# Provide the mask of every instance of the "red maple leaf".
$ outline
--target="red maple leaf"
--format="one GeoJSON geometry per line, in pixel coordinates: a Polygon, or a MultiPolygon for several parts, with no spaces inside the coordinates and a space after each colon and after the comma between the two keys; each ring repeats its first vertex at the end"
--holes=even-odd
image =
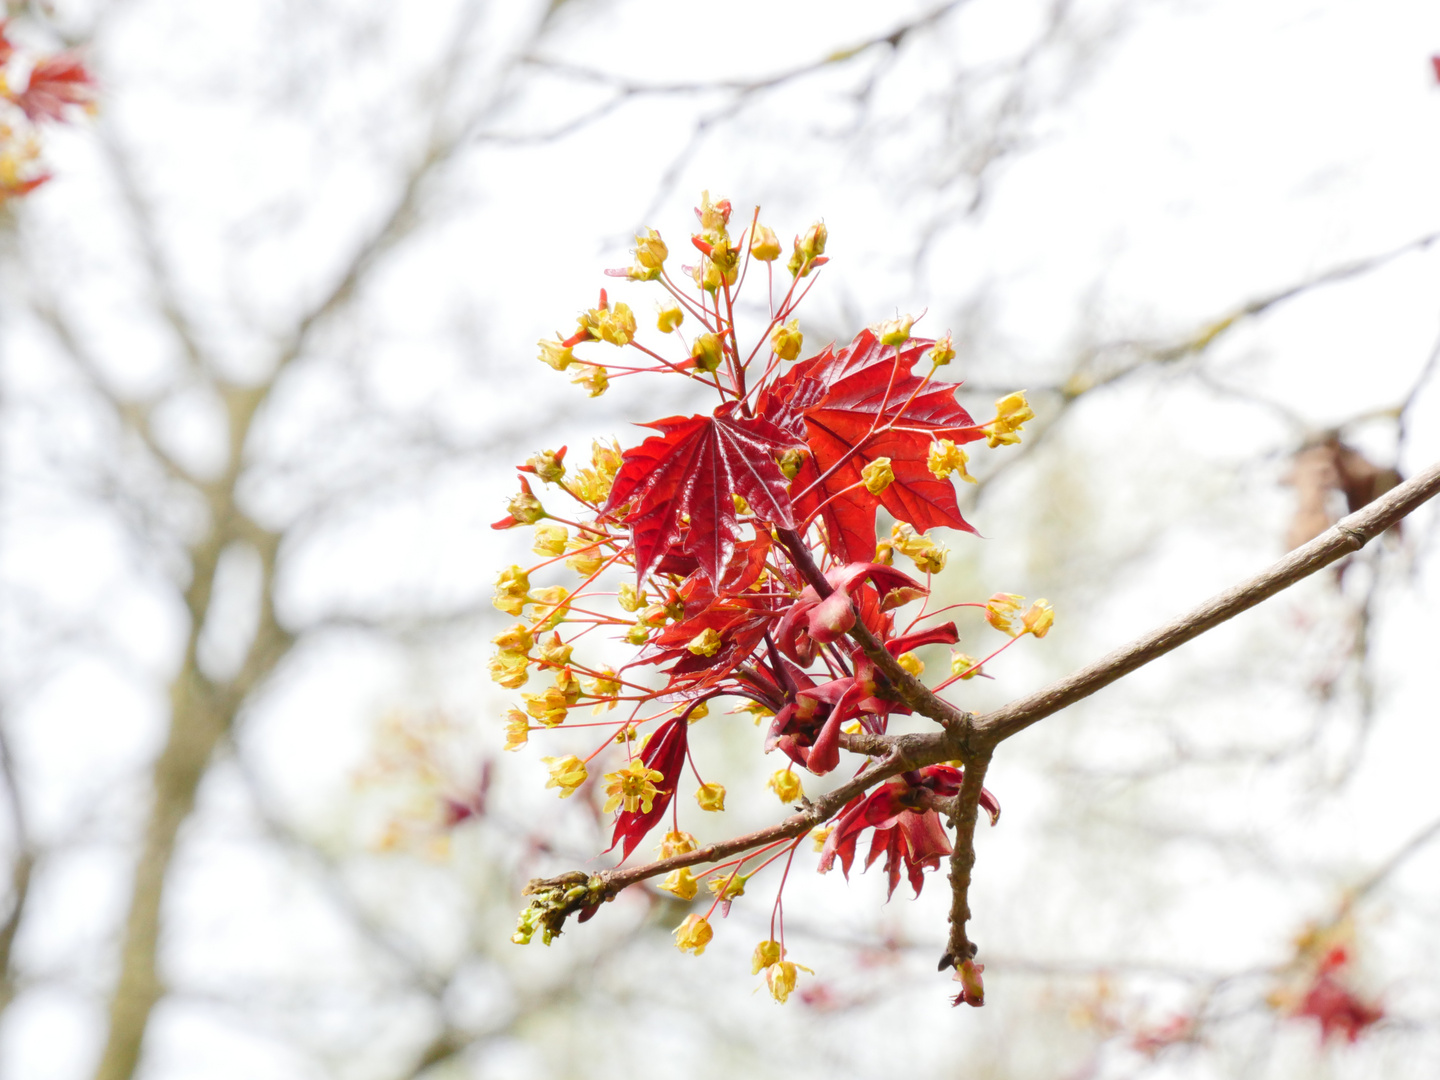
{"type": "Polygon", "coordinates": [[[720,580],[733,555],[740,524],[732,495],[743,497],[758,520],[782,528],[794,528],[787,481],[774,456],[798,445],[796,439],[765,419],[733,415],[736,402],[726,402],[710,416],[672,417],[644,425],[662,433],[625,452],[603,513],[608,515],[629,503],[630,509],[624,520],[631,530],[637,573],[641,580],[670,549],[679,546],[698,560],[699,568],[712,582],[720,580]]]}
{"type": "Polygon", "coordinates": [[[802,417],[810,453],[792,484],[796,512],[802,519],[819,512],[826,524],[831,551],[841,562],[868,561],[874,556],[876,506],[923,532],[938,525],[974,532],[959,512],[952,481],[931,474],[926,460],[932,439],[944,437],[959,444],[980,439],[983,433],[955,399],[955,384],[924,381],[911,370],[932,342],[914,338],[900,351],[881,345],[872,332],[865,329],[846,348],[831,356],[828,350],[796,374],[785,409],[802,417]],[[895,480],[877,497],[860,485],[863,467],[880,457],[889,458],[895,480]],[[826,389],[815,401],[817,385],[826,389]]]}
{"type": "Polygon", "coordinates": [[[37,62],[32,70],[27,88],[15,97],[16,102],[32,122],[47,120],[64,120],[64,110],[67,105],[87,105],[95,100],[95,82],[78,57],[71,53],[61,53],[37,62]]]}

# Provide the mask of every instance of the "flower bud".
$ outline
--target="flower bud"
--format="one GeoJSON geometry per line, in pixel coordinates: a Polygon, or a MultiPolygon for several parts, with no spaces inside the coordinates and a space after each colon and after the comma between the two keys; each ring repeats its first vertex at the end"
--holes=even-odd
{"type": "Polygon", "coordinates": [[[723,348],[719,339],[715,334],[705,333],[697,337],[692,344],[691,353],[696,369],[706,372],[712,372],[720,366],[723,358],[723,348]]]}
{"type": "Polygon", "coordinates": [[[566,527],[548,524],[538,524],[535,530],[532,549],[536,554],[553,557],[564,554],[568,540],[568,531],[566,527]]]}
{"type": "Polygon", "coordinates": [[[773,773],[766,785],[774,792],[781,802],[788,805],[798,801],[803,795],[803,790],[800,778],[791,769],[782,769],[773,773]]]}
{"type": "Polygon", "coordinates": [[[824,254],[829,232],[823,222],[817,222],[811,226],[800,241],[800,249],[807,261],[812,261],[824,254]]]}
{"type": "Polygon", "coordinates": [[[896,658],[898,665],[912,676],[917,678],[921,676],[925,669],[924,663],[912,652],[907,651],[902,653],[896,658]]]}
{"type": "Polygon", "coordinates": [[[788,323],[776,326],[771,335],[771,341],[773,350],[780,359],[786,361],[792,361],[798,358],[803,344],[803,335],[798,328],[798,319],[791,319],[788,323]]]}
{"type": "Polygon", "coordinates": [[[750,254],[759,261],[772,262],[782,253],[782,247],[774,231],[767,226],[758,225],[753,232],[750,247],[750,254]]]}
{"type": "Polygon", "coordinates": [[[661,333],[670,333],[677,329],[684,321],[684,313],[678,304],[673,304],[660,310],[658,315],[657,326],[661,333]]]}
{"type": "Polygon", "coordinates": [[[1046,599],[1039,599],[1028,609],[1022,618],[1022,624],[1025,632],[1029,632],[1037,638],[1043,638],[1049,632],[1054,620],[1054,612],[1052,607],[1046,599]]]}
{"type": "Polygon", "coordinates": [[[682,951],[688,951],[699,957],[713,938],[713,929],[705,918],[697,914],[690,914],[674,932],[677,940],[677,947],[682,951]]]}
{"type": "Polygon", "coordinates": [[[956,355],[951,335],[947,334],[936,341],[927,354],[928,358],[935,367],[946,366],[956,355]]]}
{"type": "Polygon", "coordinates": [[[951,657],[951,674],[958,676],[963,680],[967,680],[983,674],[983,668],[977,659],[967,654],[955,652],[951,657]]]}
{"type": "Polygon", "coordinates": [[[668,249],[657,230],[648,227],[643,235],[637,235],[635,253],[637,263],[647,270],[659,272],[663,267],[664,262],[668,255],[668,249]]]}
{"type": "Polygon", "coordinates": [[[695,796],[698,804],[702,810],[713,812],[722,812],[724,809],[725,789],[723,785],[716,783],[707,783],[700,786],[697,790],[695,796]]]}
{"type": "Polygon", "coordinates": [[[861,475],[864,486],[872,495],[880,495],[894,482],[894,476],[891,459],[887,457],[877,457],[866,465],[861,471],[861,475]]]}
{"type": "Polygon", "coordinates": [[[558,451],[545,450],[531,456],[526,462],[526,467],[543,481],[549,483],[557,483],[565,476],[565,468],[563,461],[567,448],[563,447],[558,451]]]}
{"type": "Polygon", "coordinates": [[[646,644],[649,639],[650,631],[643,623],[637,623],[629,628],[624,636],[624,640],[629,644],[639,646],[646,644]]]}
{"type": "Polygon", "coordinates": [[[907,315],[876,324],[872,329],[881,344],[887,346],[901,346],[910,339],[910,332],[915,320],[913,316],[907,315]]]}

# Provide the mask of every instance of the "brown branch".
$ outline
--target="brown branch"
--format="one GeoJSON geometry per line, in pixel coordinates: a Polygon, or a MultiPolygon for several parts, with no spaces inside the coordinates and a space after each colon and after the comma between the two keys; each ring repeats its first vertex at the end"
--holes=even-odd
{"type": "Polygon", "coordinates": [[[978,735],[983,744],[994,745],[1087,696],[1357,550],[1440,492],[1440,462],[1355,513],[1348,516],[1311,542],[1299,548],[1254,577],[1210,599],[1193,610],[1052,685],[978,718],[978,735]]]}
{"type": "Polygon", "coordinates": [[[949,916],[949,934],[946,951],[940,960],[939,969],[953,968],[976,955],[977,947],[967,936],[967,925],[971,917],[968,896],[975,860],[974,838],[979,816],[979,802],[990,760],[989,753],[981,753],[966,762],[961,789],[954,801],[954,810],[949,816],[956,833],[950,860],[949,878],[952,894],[949,916]]]}

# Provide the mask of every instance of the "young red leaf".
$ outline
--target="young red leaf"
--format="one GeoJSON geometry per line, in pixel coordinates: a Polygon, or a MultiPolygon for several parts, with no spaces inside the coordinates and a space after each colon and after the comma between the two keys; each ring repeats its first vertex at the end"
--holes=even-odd
{"type": "Polygon", "coordinates": [[[795,439],[766,420],[734,415],[735,402],[727,402],[710,416],[672,417],[645,425],[662,433],[625,452],[604,511],[607,515],[630,503],[624,522],[630,527],[638,576],[642,580],[669,549],[679,544],[698,560],[699,568],[712,582],[721,580],[734,551],[740,520],[731,495],[743,496],[757,519],[783,529],[794,527],[786,480],[774,456],[798,445],[795,439]]]}
{"type": "Polygon", "coordinates": [[[15,97],[16,102],[32,122],[47,120],[60,121],[64,119],[64,110],[67,105],[88,105],[95,100],[95,84],[89,73],[77,57],[70,53],[62,53],[38,61],[33,68],[26,90],[15,97]]]}
{"type": "Polygon", "coordinates": [[[914,338],[897,355],[895,348],[884,346],[866,329],[845,349],[812,367],[794,384],[795,397],[805,395],[809,379],[829,386],[822,398],[802,411],[810,453],[792,484],[795,510],[803,519],[819,511],[826,524],[832,553],[842,561],[869,561],[874,555],[876,509],[881,505],[896,518],[922,531],[939,526],[975,531],[961,516],[951,481],[937,477],[928,469],[927,456],[932,439],[943,437],[960,444],[978,439],[984,434],[955,400],[955,384],[925,382],[911,371],[932,342],[914,338]],[[889,459],[895,480],[876,497],[860,486],[864,467],[881,456],[889,459]]]}
{"type": "Polygon", "coordinates": [[[662,773],[664,779],[656,784],[658,791],[648,812],[638,810],[621,812],[617,817],[610,850],[623,841],[621,860],[623,862],[651,829],[660,821],[674,796],[684,764],[688,735],[688,721],[677,716],[661,725],[651,736],[641,754],[643,764],[662,773]]]}

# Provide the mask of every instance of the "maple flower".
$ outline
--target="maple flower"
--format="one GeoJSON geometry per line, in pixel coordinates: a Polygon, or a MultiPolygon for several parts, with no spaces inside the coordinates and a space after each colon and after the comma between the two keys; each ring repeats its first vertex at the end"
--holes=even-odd
{"type": "Polygon", "coordinates": [[[1037,638],[1043,638],[1049,632],[1054,620],[1054,612],[1052,607],[1046,599],[1039,599],[1027,610],[1022,618],[1023,632],[1028,632],[1037,638]]]}
{"type": "Polygon", "coordinates": [[[707,880],[707,888],[720,900],[727,903],[742,896],[748,881],[753,875],[720,873],[707,880]]]}
{"type": "Polygon", "coordinates": [[[686,645],[687,650],[695,655],[707,657],[714,656],[722,646],[723,641],[719,633],[713,628],[707,628],[695,636],[686,645]]]}
{"type": "Polygon", "coordinates": [[[592,398],[602,396],[608,388],[609,384],[607,370],[602,366],[586,364],[580,364],[580,371],[571,379],[572,383],[584,387],[592,398]]]}
{"type": "Polygon", "coordinates": [[[1018,636],[1022,631],[1015,628],[1011,618],[1019,609],[1024,597],[1019,595],[997,592],[990,597],[986,604],[986,620],[996,629],[1007,634],[1012,638],[1018,636]]]}
{"type": "Polygon", "coordinates": [[[677,947],[682,951],[692,952],[696,956],[703,954],[705,948],[713,938],[713,929],[704,917],[696,914],[690,914],[674,932],[677,939],[677,947]]]}
{"type": "Polygon", "coordinates": [[[959,676],[963,680],[967,680],[983,674],[983,668],[978,660],[966,653],[952,652],[951,667],[952,674],[959,676]]]}
{"type": "Polygon", "coordinates": [[[562,666],[555,672],[555,687],[564,697],[567,703],[573,706],[578,700],[582,692],[582,688],[580,683],[569,666],[562,666]]]}
{"type": "Polygon", "coordinates": [[[910,558],[919,570],[931,573],[937,573],[944,569],[949,551],[927,536],[918,534],[912,526],[904,522],[897,522],[893,525],[890,542],[894,549],[910,558]]]}
{"type": "Polygon", "coordinates": [[[535,529],[532,551],[538,555],[557,556],[564,554],[569,538],[568,529],[564,526],[545,524],[537,524],[535,529]]]}
{"type": "Polygon", "coordinates": [[[954,359],[956,354],[951,335],[947,334],[936,341],[926,356],[936,368],[947,365],[954,359]]]}
{"type": "Polygon", "coordinates": [[[904,652],[895,658],[899,666],[916,678],[922,675],[925,669],[924,663],[912,652],[904,652]]]}
{"type": "Polygon", "coordinates": [[[927,466],[930,472],[938,478],[943,479],[954,473],[958,472],[962,480],[974,484],[979,481],[968,473],[968,454],[951,440],[943,439],[931,442],[927,456],[927,466]]]}
{"type": "Polygon", "coordinates": [[[560,787],[560,798],[568,798],[589,778],[585,764],[576,755],[568,755],[564,757],[544,757],[540,760],[549,767],[550,777],[545,788],[560,787]]]}
{"type": "Polygon", "coordinates": [[[659,790],[655,785],[657,781],[664,781],[664,776],[660,771],[646,767],[641,761],[636,760],[617,771],[606,775],[605,779],[610,782],[605,790],[608,798],[604,808],[604,813],[611,813],[623,804],[625,812],[649,814],[659,790]]]}
{"type": "Polygon", "coordinates": [[[693,900],[698,892],[699,882],[692,874],[690,869],[686,867],[673,871],[663,879],[658,888],[671,893],[681,900],[686,901],[693,900]]]}
{"type": "Polygon", "coordinates": [[[711,372],[719,368],[723,359],[723,349],[719,339],[714,333],[705,333],[696,337],[692,344],[691,355],[697,370],[711,372]]]}
{"type": "Polygon", "coordinates": [[[698,804],[702,810],[713,812],[722,812],[724,809],[725,789],[723,785],[716,783],[705,783],[698,788],[695,795],[698,804]]]}
{"type": "Polygon", "coordinates": [[[813,975],[812,969],[786,960],[780,960],[768,968],[766,976],[767,985],[776,1003],[785,1003],[796,984],[798,971],[802,970],[813,975]]]}
{"type": "Polygon", "coordinates": [[[782,769],[774,772],[767,782],[767,786],[774,792],[781,802],[788,805],[797,801],[803,797],[803,789],[801,779],[791,769],[782,769]]]}
{"type": "Polygon", "coordinates": [[[551,687],[539,694],[522,694],[527,713],[545,726],[550,727],[560,726],[565,721],[570,703],[566,698],[564,691],[557,687],[551,687]]]}
{"type": "Polygon", "coordinates": [[[684,321],[684,313],[678,304],[673,304],[660,309],[657,320],[657,326],[660,332],[668,334],[675,331],[684,321]]]}
{"type": "Polygon", "coordinates": [[[758,974],[763,970],[780,961],[783,957],[784,951],[779,942],[772,940],[766,940],[757,945],[752,955],[752,975],[758,974]]]}
{"type": "Polygon", "coordinates": [[[566,346],[561,340],[542,340],[538,342],[541,351],[539,355],[540,360],[558,371],[563,371],[571,365],[575,360],[572,347],[566,346]]]}
{"type": "Polygon", "coordinates": [[[522,624],[517,624],[493,638],[492,642],[501,649],[523,653],[528,653],[535,643],[528,629],[522,624]]]}
{"type": "Polygon", "coordinates": [[[899,347],[910,340],[910,332],[915,320],[914,316],[907,315],[882,322],[870,328],[882,345],[899,347]]]}
{"type": "Polygon", "coordinates": [[[986,426],[987,443],[991,448],[1018,443],[1020,439],[1018,433],[1025,422],[1034,418],[1034,414],[1025,396],[1024,391],[1018,391],[1005,396],[996,402],[997,417],[986,426]]]}
{"type": "Polygon", "coordinates": [[[636,235],[636,259],[640,266],[649,271],[654,271],[657,277],[668,255],[668,249],[661,237],[660,233],[652,228],[646,228],[644,235],[636,235]]]}
{"type": "Polygon", "coordinates": [[[504,747],[506,751],[517,750],[528,742],[529,719],[525,714],[516,709],[510,709],[507,714],[506,737],[506,743],[504,747]]]}
{"type": "Polygon", "coordinates": [[[647,604],[647,598],[643,592],[637,589],[635,585],[625,582],[620,585],[617,594],[617,600],[620,607],[627,612],[633,613],[647,604]]]}
{"type": "Polygon", "coordinates": [[[565,476],[565,467],[563,460],[568,447],[562,447],[557,451],[545,450],[531,456],[520,470],[531,472],[547,483],[557,483],[565,476]]]}
{"type": "Polygon", "coordinates": [[[520,615],[529,599],[529,581],[526,572],[517,565],[513,565],[499,575],[496,586],[496,594],[492,602],[495,607],[511,615],[520,615]]]}
{"type": "Polygon", "coordinates": [[[575,553],[565,560],[566,566],[577,572],[583,578],[588,578],[601,568],[606,560],[606,556],[593,535],[586,534],[574,538],[569,544],[569,549],[575,553]]]}
{"type": "Polygon", "coordinates": [[[758,260],[766,262],[772,262],[779,257],[782,251],[781,245],[773,229],[763,225],[758,225],[753,233],[750,248],[751,255],[758,260]]]}
{"type": "Polygon", "coordinates": [[[562,666],[569,663],[573,650],[572,646],[563,642],[558,633],[551,633],[550,639],[540,642],[539,657],[545,664],[553,666],[562,666]]]}
{"type": "Polygon", "coordinates": [[[602,290],[601,306],[585,311],[577,320],[579,332],[584,335],[583,340],[601,340],[617,346],[623,346],[630,343],[636,331],[636,321],[633,313],[627,305],[618,302],[611,307],[606,301],[602,290]]]}
{"type": "Polygon", "coordinates": [[[801,251],[807,259],[812,260],[824,254],[828,237],[828,230],[823,222],[817,222],[809,228],[800,242],[801,251]]]}
{"type": "Polygon", "coordinates": [[[777,325],[771,335],[771,343],[773,351],[782,361],[793,361],[797,359],[803,346],[803,335],[798,327],[798,319],[792,319],[785,324],[777,325]]]}
{"type": "Polygon", "coordinates": [[[865,488],[873,495],[879,495],[893,483],[895,478],[891,459],[887,457],[877,457],[864,466],[860,473],[865,488]]]}
{"type": "Polygon", "coordinates": [[[693,835],[683,831],[673,831],[666,834],[658,848],[661,859],[667,859],[680,854],[685,854],[698,849],[698,842],[693,835]]]}
{"type": "MultiPolygon", "coordinates": [[[[615,699],[622,689],[621,683],[611,668],[603,667],[589,684],[588,691],[592,697],[599,699],[592,710],[595,715],[614,709],[618,703],[615,699]]],[[[634,737],[634,727],[628,729],[630,733],[630,740],[634,737]]]]}
{"type": "Polygon", "coordinates": [[[491,680],[508,689],[518,689],[528,681],[528,671],[529,659],[524,653],[501,649],[489,662],[491,680]]]}
{"type": "Polygon", "coordinates": [[[813,845],[813,850],[817,852],[823,852],[826,843],[833,831],[835,826],[828,826],[813,830],[811,834],[813,845]]]}
{"type": "Polygon", "coordinates": [[[782,473],[787,480],[793,480],[806,460],[806,455],[804,451],[793,449],[782,452],[777,462],[782,473]]]}

